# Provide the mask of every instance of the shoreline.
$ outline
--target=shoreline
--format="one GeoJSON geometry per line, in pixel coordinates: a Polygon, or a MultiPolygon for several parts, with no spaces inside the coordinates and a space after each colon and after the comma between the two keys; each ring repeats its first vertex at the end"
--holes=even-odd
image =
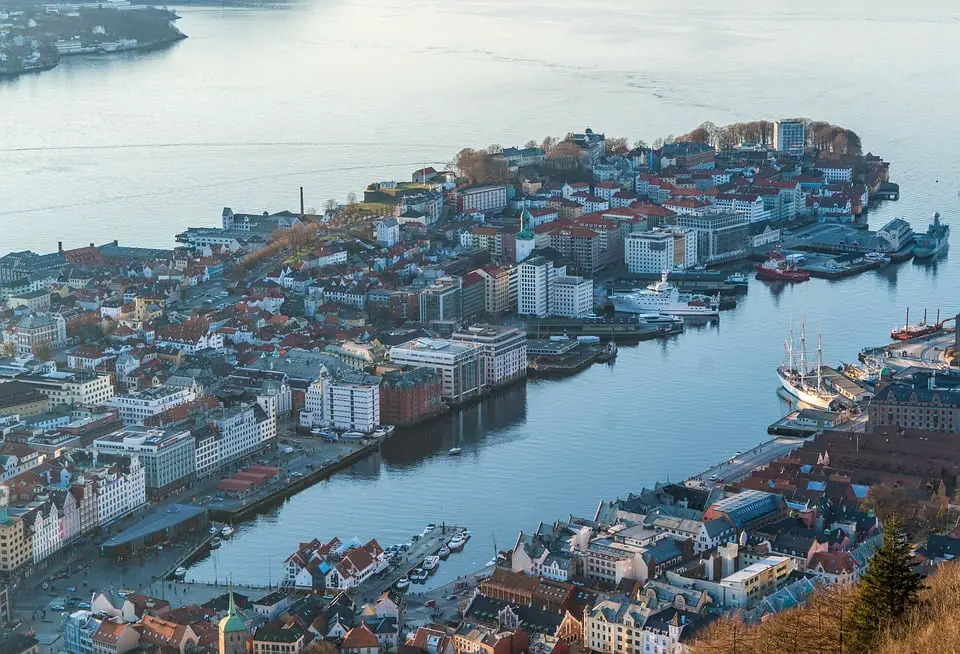
{"type": "Polygon", "coordinates": [[[113,55],[146,52],[162,49],[173,45],[188,38],[186,34],[182,34],[172,38],[114,51],[105,51],[59,54],[56,60],[40,66],[20,71],[0,71],[0,79],[13,80],[25,75],[40,74],[57,68],[64,58],[94,57],[98,58],[113,55]]]}

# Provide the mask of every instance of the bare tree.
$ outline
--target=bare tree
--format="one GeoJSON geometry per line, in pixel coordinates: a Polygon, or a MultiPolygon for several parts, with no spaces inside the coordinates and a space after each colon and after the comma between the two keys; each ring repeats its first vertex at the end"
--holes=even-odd
{"type": "Polygon", "coordinates": [[[525,149],[530,149],[537,148],[538,144],[536,140],[530,139],[532,140],[527,141],[524,146],[525,149]]]}
{"type": "Polygon", "coordinates": [[[327,212],[332,212],[336,210],[338,204],[336,200],[331,198],[326,201],[325,206],[327,212]]]}
{"type": "Polygon", "coordinates": [[[606,137],[604,143],[605,153],[610,154],[628,150],[628,140],[624,137],[606,137]]]}
{"type": "Polygon", "coordinates": [[[556,137],[546,136],[541,143],[541,147],[545,152],[549,152],[551,149],[557,145],[559,141],[556,137]]]}
{"type": "Polygon", "coordinates": [[[348,193],[347,197],[347,201],[348,205],[353,205],[357,203],[357,196],[355,192],[352,191],[348,193]]]}
{"type": "Polygon", "coordinates": [[[649,147],[648,143],[643,139],[639,139],[633,142],[635,143],[633,144],[634,148],[642,149],[647,148],[649,147]]]}
{"type": "Polygon", "coordinates": [[[503,147],[499,144],[494,143],[488,146],[487,152],[491,154],[499,154],[503,152],[503,147]]]}

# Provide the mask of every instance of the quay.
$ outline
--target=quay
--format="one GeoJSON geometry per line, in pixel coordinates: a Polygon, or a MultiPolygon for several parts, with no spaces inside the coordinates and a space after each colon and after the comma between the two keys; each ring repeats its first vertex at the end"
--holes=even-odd
{"type": "Polygon", "coordinates": [[[844,413],[811,409],[797,409],[768,426],[767,430],[770,435],[797,437],[804,438],[815,434],[826,429],[838,429],[848,421],[849,417],[844,413]]]}
{"type": "Polygon", "coordinates": [[[570,375],[583,370],[593,363],[606,359],[611,360],[606,346],[600,345],[586,345],[577,341],[570,340],[556,341],[533,339],[531,344],[536,354],[528,357],[528,376],[534,377],[570,375]]]}
{"type": "Polygon", "coordinates": [[[702,472],[689,478],[686,482],[687,485],[708,488],[721,487],[725,484],[742,480],[756,469],[765,467],[773,461],[794,451],[804,442],[804,438],[786,437],[778,437],[760,443],[756,446],[744,452],[738,452],[728,459],[721,461],[702,472]]]}
{"type": "MultiPolygon", "coordinates": [[[[457,532],[467,531],[464,527],[440,524],[420,538],[404,553],[400,564],[377,576],[372,577],[360,585],[359,590],[361,595],[373,595],[394,588],[399,578],[408,577],[413,569],[420,567],[426,557],[435,555],[457,532]]],[[[438,567],[444,565],[442,560],[438,567]]],[[[411,582],[411,588],[415,585],[411,582]]]]}
{"type": "Polygon", "coordinates": [[[654,325],[639,321],[636,316],[624,317],[576,319],[562,318],[550,318],[530,320],[526,324],[526,333],[529,338],[536,339],[552,336],[566,336],[571,339],[575,339],[579,336],[594,336],[620,342],[635,342],[669,336],[683,331],[682,326],[666,325],[654,325]]]}

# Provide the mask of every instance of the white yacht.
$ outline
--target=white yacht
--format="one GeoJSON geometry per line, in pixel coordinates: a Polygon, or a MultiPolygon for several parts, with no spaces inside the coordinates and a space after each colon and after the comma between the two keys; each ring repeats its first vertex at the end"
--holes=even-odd
{"type": "Polygon", "coordinates": [[[433,555],[425,558],[422,564],[422,568],[427,571],[430,572],[434,571],[438,566],[440,560],[438,555],[433,555]]]}
{"type": "Polygon", "coordinates": [[[677,316],[691,316],[714,317],[719,315],[719,297],[691,294],[683,294],[673,285],[668,282],[668,272],[663,272],[660,281],[652,283],[644,289],[635,289],[629,292],[609,295],[616,312],[647,314],[667,314],[677,316]]]}

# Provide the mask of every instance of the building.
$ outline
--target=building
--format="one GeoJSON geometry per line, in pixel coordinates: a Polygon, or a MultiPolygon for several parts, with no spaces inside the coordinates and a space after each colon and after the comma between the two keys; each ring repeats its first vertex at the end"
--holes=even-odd
{"type": "Polygon", "coordinates": [[[486,298],[486,287],[484,278],[480,276],[477,272],[471,272],[462,277],[461,300],[461,321],[468,324],[481,317],[485,310],[486,298]]]}
{"type": "Polygon", "coordinates": [[[782,497],[773,493],[756,490],[745,490],[738,493],[730,495],[716,502],[707,508],[703,515],[703,520],[711,520],[717,518],[724,518],[734,525],[738,533],[745,529],[750,529],[782,519],[787,513],[787,507],[782,497]]]}
{"type": "Polygon", "coordinates": [[[629,273],[658,273],[671,270],[692,268],[697,265],[697,233],[691,229],[675,228],[656,228],[646,232],[636,232],[628,234],[625,238],[625,252],[624,257],[629,273]]]}
{"type": "Polygon", "coordinates": [[[146,501],[146,482],[145,471],[137,455],[123,456],[102,455],[98,457],[97,462],[103,468],[85,471],[85,475],[96,480],[97,521],[100,527],[106,526],[125,516],[144,508],[146,501]]]}
{"type": "Polygon", "coordinates": [[[585,610],[583,626],[583,643],[590,651],[600,654],[678,654],[688,651],[686,644],[705,623],[704,619],[694,612],[679,609],[669,605],[659,608],[620,595],[610,597],[585,610]]]}
{"type": "Polygon", "coordinates": [[[30,541],[30,535],[25,522],[21,517],[10,515],[8,511],[9,495],[9,488],[0,485],[0,572],[9,578],[11,574],[18,570],[32,559],[33,553],[30,541]]]}
{"type": "Polygon", "coordinates": [[[758,194],[746,193],[738,194],[720,194],[713,198],[713,205],[712,210],[725,213],[737,213],[744,214],[752,222],[758,222],[770,218],[770,213],[766,208],[764,201],[758,194]]]}
{"type": "Polygon", "coordinates": [[[773,131],[773,143],[776,150],[782,152],[795,156],[802,156],[804,153],[806,140],[805,136],[805,126],[801,121],[787,120],[778,120],[774,122],[773,131]]]}
{"type": "Polygon", "coordinates": [[[365,622],[361,622],[360,624],[352,628],[347,632],[342,641],[340,647],[341,654],[379,654],[381,648],[379,640],[371,629],[365,622]]]}
{"type": "Polygon", "coordinates": [[[65,372],[60,370],[41,374],[20,376],[18,380],[31,385],[49,398],[50,407],[63,406],[95,406],[106,405],[109,400],[114,397],[114,388],[110,376],[86,372],[65,372]]]}
{"type": "Polygon", "coordinates": [[[775,591],[782,585],[793,568],[790,558],[785,556],[768,556],[754,563],[721,579],[719,583],[722,590],[720,605],[730,607],[750,607],[767,595],[775,591]]]}
{"type": "Polygon", "coordinates": [[[559,276],[551,279],[550,290],[550,315],[572,318],[581,318],[593,312],[594,304],[593,281],[577,276],[559,276]]]}
{"type": "Polygon", "coordinates": [[[152,418],[173,408],[196,400],[197,396],[192,390],[170,388],[161,386],[116,396],[103,403],[106,407],[117,409],[121,421],[125,426],[136,425],[143,425],[152,418]]]}
{"type": "Polygon", "coordinates": [[[40,313],[49,311],[51,304],[51,295],[48,289],[43,289],[39,290],[31,291],[10,296],[7,302],[9,309],[26,308],[29,312],[40,313]]]}
{"type": "Polygon", "coordinates": [[[516,311],[517,296],[516,283],[519,271],[518,267],[505,268],[493,266],[489,266],[473,271],[483,279],[485,296],[484,303],[484,309],[486,313],[494,315],[516,311]]]}
{"type": "Polygon", "coordinates": [[[96,439],[92,447],[99,453],[117,455],[137,455],[143,467],[147,495],[152,499],[163,497],[182,487],[194,476],[196,469],[196,442],[189,430],[172,428],[168,430],[140,427],[131,427],[96,439]]]}
{"type": "Polygon", "coordinates": [[[48,397],[32,386],[21,381],[14,380],[6,383],[0,383],[0,415],[18,415],[22,418],[46,413],[49,409],[50,403],[48,397]]]}
{"type": "Polygon", "coordinates": [[[462,314],[462,279],[458,277],[442,277],[420,291],[419,306],[419,322],[427,323],[438,320],[443,321],[460,321],[462,314]]]}
{"type": "Polygon", "coordinates": [[[296,621],[290,621],[280,627],[268,625],[257,627],[251,639],[250,654],[298,654],[303,650],[306,632],[296,621]]]}
{"type": "Polygon", "coordinates": [[[232,588],[228,591],[229,601],[227,615],[218,622],[218,654],[247,654],[246,640],[248,632],[244,622],[237,613],[232,588]]]}
{"type": "Polygon", "coordinates": [[[538,317],[545,317],[550,315],[550,285],[552,280],[566,272],[565,267],[557,268],[551,260],[542,256],[534,256],[519,264],[517,300],[518,306],[517,312],[521,315],[530,315],[538,317]]]}
{"type": "Polygon", "coordinates": [[[457,192],[457,208],[460,213],[480,212],[487,213],[499,213],[507,206],[507,187],[502,185],[495,185],[460,189],[457,192]]]}
{"type": "Polygon", "coordinates": [[[381,420],[383,424],[401,425],[413,424],[442,413],[445,408],[442,397],[442,380],[440,375],[430,368],[415,368],[408,370],[389,371],[383,374],[380,389],[381,420]]]}
{"type": "Polygon", "coordinates": [[[324,380],[323,387],[324,423],[335,429],[368,433],[374,431],[381,423],[380,378],[357,371],[350,371],[324,380]]]}
{"type": "Polygon", "coordinates": [[[473,344],[479,350],[482,362],[484,384],[489,389],[507,385],[526,377],[527,367],[526,334],[521,330],[514,328],[483,324],[470,327],[453,334],[452,340],[473,344]]]}
{"type": "Polygon", "coordinates": [[[568,268],[571,273],[582,275],[591,275],[603,267],[604,263],[601,253],[601,235],[591,229],[576,226],[574,227],[562,227],[549,232],[549,245],[563,255],[568,262],[568,268]]]}
{"type": "Polygon", "coordinates": [[[92,637],[93,654],[123,654],[139,646],[139,631],[132,625],[118,619],[105,619],[100,624],[97,630],[92,637]]]}
{"type": "Polygon", "coordinates": [[[4,341],[13,343],[18,353],[27,354],[38,352],[43,348],[55,349],[66,345],[66,322],[61,314],[33,313],[24,317],[4,331],[3,336],[4,341]]]}
{"type": "Polygon", "coordinates": [[[935,376],[928,374],[917,374],[912,384],[904,384],[892,383],[880,389],[869,402],[867,409],[869,431],[878,431],[883,428],[906,428],[947,433],[960,433],[960,388],[937,388],[935,376]]]}
{"type": "Polygon", "coordinates": [[[390,359],[395,364],[431,368],[440,375],[442,382],[442,397],[449,402],[455,404],[464,402],[479,394],[482,388],[482,365],[479,348],[460,342],[438,339],[419,339],[391,348],[390,359]]]}
{"type": "Polygon", "coordinates": [[[385,219],[376,222],[376,239],[378,244],[384,247],[391,248],[397,245],[400,241],[400,227],[395,217],[385,219]]]}
{"type": "Polygon", "coordinates": [[[679,215],[674,219],[677,227],[693,230],[696,234],[698,263],[702,264],[736,259],[747,256],[751,244],[750,221],[745,215],[733,213],[718,213],[701,215],[679,215]]]}
{"type": "MultiPolygon", "coordinates": [[[[205,416],[205,421],[214,433],[216,442],[216,466],[221,467],[259,452],[264,443],[257,417],[257,406],[241,405],[235,407],[215,409],[205,416]]],[[[199,471],[200,454],[198,447],[196,456],[199,463],[194,467],[199,471]]]]}

